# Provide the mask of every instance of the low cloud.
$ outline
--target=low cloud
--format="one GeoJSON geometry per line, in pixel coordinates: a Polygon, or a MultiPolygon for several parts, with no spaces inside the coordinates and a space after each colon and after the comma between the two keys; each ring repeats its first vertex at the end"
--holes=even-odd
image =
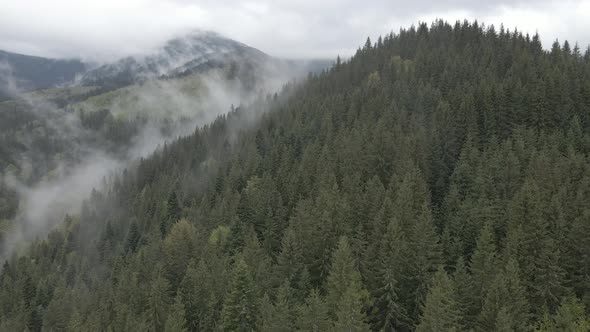
{"type": "Polygon", "coordinates": [[[20,201],[17,217],[12,222],[13,228],[8,237],[3,239],[4,247],[0,249],[0,258],[6,257],[16,250],[25,247],[26,243],[50,229],[63,219],[66,214],[77,214],[84,200],[90,196],[93,188],[100,189],[104,179],[131,165],[140,158],[148,156],[167,142],[194,132],[195,128],[210,123],[218,116],[229,111],[231,106],[249,103],[261,94],[276,91],[288,80],[303,73],[272,65],[268,68],[263,66],[253,74],[258,83],[253,87],[246,87],[242,79],[228,79],[224,68],[211,70],[204,74],[197,74],[177,79],[152,80],[108,93],[89,100],[67,106],[68,111],[58,108],[49,101],[34,94],[24,94],[19,97],[45,126],[61,136],[58,141],[68,142],[69,158],[54,158],[58,164],[39,180],[31,179],[29,174],[34,165],[32,150],[18,156],[18,174],[7,172],[0,174],[0,181],[17,193],[20,201]],[[114,150],[104,136],[84,126],[79,115],[100,112],[107,108],[114,121],[125,119],[134,122],[140,127],[127,145],[114,150]]]}
{"type": "Polygon", "coordinates": [[[8,63],[0,61],[0,99],[3,97],[12,96],[18,94],[19,90],[18,87],[18,83],[15,79],[13,73],[13,69],[8,63]]]}
{"type": "Polygon", "coordinates": [[[99,61],[111,60],[126,55],[146,52],[159,46],[169,39],[195,29],[213,30],[262,50],[274,56],[290,58],[307,58],[322,57],[335,58],[336,54],[351,55],[367,36],[374,37],[422,21],[430,21],[433,17],[451,20],[468,18],[496,24],[503,22],[508,27],[517,27],[531,33],[539,31],[546,47],[555,39],[577,41],[584,47],[590,42],[587,32],[590,28],[590,0],[571,1],[527,0],[508,1],[504,0],[484,1],[451,0],[435,1],[431,0],[401,1],[371,0],[361,2],[350,0],[337,1],[333,0],[319,1],[258,0],[245,2],[234,0],[205,0],[196,2],[187,0],[141,0],[119,1],[110,0],[75,2],[65,0],[45,1],[40,0],[18,1],[0,1],[0,49],[53,57],[77,57],[99,61]]]}

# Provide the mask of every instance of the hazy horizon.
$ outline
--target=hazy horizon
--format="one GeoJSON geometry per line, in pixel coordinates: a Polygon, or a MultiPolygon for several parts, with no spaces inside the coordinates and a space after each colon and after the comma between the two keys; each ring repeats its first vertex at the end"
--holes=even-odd
{"type": "Polygon", "coordinates": [[[182,0],[163,0],[103,1],[95,3],[73,3],[63,0],[48,2],[37,0],[22,2],[10,2],[3,0],[0,5],[0,50],[29,55],[56,58],[79,58],[87,61],[102,62],[115,60],[125,56],[146,53],[161,46],[168,40],[198,29],[213,31],[277,57],[295,59],[334,58],[338,55],[345,57],[351,56],[367,37],[376,38],[381,35],[424,22],[430,23],[439,17],[450,22],[466,19],[498,27],[501,23],[508,29],[531,34],[540,33],[544,48],[548,48],[556,38],[561,42],[567,39],[573,45],[577,42],[583,50],[590,44],[589,29],[590,1],[489,1],[484,3],[464,1],[417,1],[409,2],[372,0],[361,3],[350,1],[324,1],[320,3],[306,0],[293,3],[286,1],[260,1],[240,2],[227,0],[194,2],[182,0]]]}

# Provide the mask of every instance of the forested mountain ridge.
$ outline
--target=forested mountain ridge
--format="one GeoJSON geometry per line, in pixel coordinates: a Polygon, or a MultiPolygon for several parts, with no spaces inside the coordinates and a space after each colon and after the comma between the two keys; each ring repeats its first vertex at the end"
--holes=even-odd
{"type": "Polygon", "coordinates": [[[68,212],[76,214],[83,199],[89,196],[92,188],[100,183],[103,176],[139,157],[148,155],[161,143],[191,133],[196,125],[201,126],[214,120],[218,114],[226,113],[232,104],[237,105],[250,102],[260,94],[277,91],[288,80],[304,77],[312,66],[326,64],[318,60],[307,63],[277,59],[236,41],[211,33],[197,33],[169,41],[163,49],[145,57],[136,59],[137,68],[127,68],[118,61],[86,72],[81,84],[70,81],[68,85],[24,93],[12,76],[3,76],[16,86],[9,99],[0,102],[0,260],[4,260],[15,249],[26,246],[29,240],[42,235],[68,212]],[[130,79],[124,82],[117,81],[121,74],[130,79]],[[93,86],[86,86],[90,77],[94,77],[93,86]]]}
{"type": "Polygon", "coordinates": [[[590,300],[590,210],[587,203],[590,197],[590,50],[582,55],[578,47],[555,43],[550,51],[544,51],[537,37],[467,22],[450,25],[437,20],[430,28],[425,23],[366,43],[353,58],[297,85],[287,85],[281,93],[239,108],[155,153],[110,182],[102,192],[95,191],[78,216],[68,217],[48,238],[34,243],[28,252],[5,263],[0,276],[0,330],[141,331],[259,330],[342,331],[529,331],[587,331],[590,300]]]}

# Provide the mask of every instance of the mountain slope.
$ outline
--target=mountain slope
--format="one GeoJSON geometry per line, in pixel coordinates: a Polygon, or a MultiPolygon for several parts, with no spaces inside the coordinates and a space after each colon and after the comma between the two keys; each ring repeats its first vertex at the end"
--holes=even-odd
{"type": "Polygon", "coordinates": [[[183,36],[172,39],[152,52],[145,55],[128,56],[120,60],[95,67],[78,60],[51,59],[0,51],[0,98],[4,98],[24,92],[80,83],[85,86],[98,86],[104,89],[111,89],[158,78],[171,78],[204,72],[229,66],[242,67],[249,67],[253,70],[266,71],[273,70],[277,72],[289,70],[295,72],[319,71],[329,66],[330,62],[325,60],[291,61],[276,59],[254,48],[234,40],[223,37],[216,33],[208,31],[196,31],[183,36]]]}
{"type": "Polygon", "coordinates": [[[201,126],[212,121],[217,116],[230,110],[231,106],[249,102],[260,94],[275,91],[278,85],[294,77],[294,73],[271,71],[254,71],[248,68],[227,66],[176,78],[152,79],[118,89],[76,86],[38,91],[21,95],[17,98],[0,102],[0,158],[0,257],[6,257],[13,247],[26,242],[26,238],[34,238],[62,218],[66,212],[78,210],[81,202],[104,175],[112,171],[112,161],[122,165],[145,155],[167,140],[192,132],[196,126],[201,126]],[[80,172],[88,173],[84,180],[86,185],[69,188],[59,183],[80,172]],[[72,191],[76,192],[76,198],[57,204],[72,191]],[[5,241],[17,234],[23,234],[24,239],[5,241]],[[94,168],[86,162],[96,159],[94,168]],[[45,195],[50,189],[55,191],[55,195],[45,195]],[[30,210],[38,211],[31,215],[30,210]]]}
{"type": "Polygon", "coordinates": [[[81,80],[84,85],[103,85],[123,86],[151,78],[166,77],[201,72],[227,65],[232,61],[258,63],[270,61],[270,57],[263,53],[246,45],[230,39],[225,38],[213,32],[194,32],[183,37],[170,40],[163,46],[151,54],[143,56],[130,56],[110,64],[106,64],[86,73],[81,80]]]}
{"type": "Polygon", "coordinates": [[[112,87],[116,88],[143,82],[149,79],[160,78],[176,78],[193,74],[203,73],[215,69],[230,68],[234,76],[249,76],[254,79],[261,75],[272,76],[281,73],[290,72],[289,76],[295,77],[302,76],[310,72],[317,72],[331,65],[331,61],[321,60],[299,61],[276,59],[254,48],[234,40],[226,38],[216,33],[208,31],[197,31],[181,37],[170,40],[163,46],[146,55],[138,56],[129,56],[113,63],[109,63],[89,71],[80,79],[83,85],[112,87]]]}
{"type": "Polygon", "coordinates": [[[439,21],[429,28],[424,24],[366,44],[349,62],[338,63],[326,73],[311,77],[300,86],[287,86],[282,93],[240,108],[166,147],[113,180],[102,192],[96,192],[78,216],[68,217],[47,239],[36,242],[25,255],[7,261],[0,276],[0,328],[7,330],[156,330],[180,326],[189,330],[304,330],[311,328],[364,331],[515,330],[585,329],[588,325],[589,263],[590,135],[590,56],[584,57],[566,43],[545,53],[537,38],[463,22],[452,26],[439,21]]]}
{"type": "Polygon", "coordinates": [[[0,98],[7,97],[18,92],[36,90],[64,84],[72,82],[76,76],[84,72],[86,68],[85,64],[78,60],[60,60],[24,55],[2,51],[0,51],[0,98]]]}
{"type": "MultiPolygon", "coordinates": [[[[68,204],[55,202],[72,190],[60,185],[62,178],[75,175],[83,167],[90,167],[86,160],[103,159],[125,164],[134,158],[141,157],[169,139],[192,132],[195,126],[209,123],[218,115],[230,110],[231,106],[249,102],[261,94],[274,93],[285,82],[303,77],[306,73],[307,64],[275,59],[242,44],[211,33],[201,33],[170,41],[158,52],[142,59],[145,68],[131,71],[137,78],[119,86],[116,76],[104,76],[91,87],[70,82],[67,87],[57,87],[12,95],[12,99],[0,102],[0,237],[0,257],[6,257],[13,247],[26,242],[21,239],[11,241],[12,246],[4,242],[11,230],[33,238],[69,211],[76,211],[82,199],[88,195],[94,185],[88,180],[99,177],[95,182],[112,170],[96,165],[86,178],[86,186],[77,186],[77,196],[68,204]],[[39,195],[39,191],[48,191],[47,185],[63,194],[39,195]],[[49,211],[29,213],[35,206],[49,211]],[[61,210],[53,206],[69,207],[61,210]],[[150,68],[158,71],[147,73],[150,68]]],[[[87,74],[86,78],[103,70],[117,72],[123,62],[103,66],[87,74]]]]}

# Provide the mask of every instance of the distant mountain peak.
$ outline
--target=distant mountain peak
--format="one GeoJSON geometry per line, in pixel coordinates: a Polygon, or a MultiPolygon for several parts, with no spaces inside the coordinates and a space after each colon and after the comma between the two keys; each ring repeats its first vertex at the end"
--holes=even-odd
{"type": "Polygon", "coordinates": [[[199,30],[195,30],[183,36],[171,39],[151,53],[137,56],[129,56],[112,63],[106,64],[90,71],[84,75],[81,82],[86,85],[113,85],[118,86],[130,84],[148,78],[176,75],[188,71],[200,71],[208,68],[207,64],[215,66],[239,57],[245,57],[265,59],[269,56],[262,52],[237,41],[222,36],[215,32],[199,30]]]}

